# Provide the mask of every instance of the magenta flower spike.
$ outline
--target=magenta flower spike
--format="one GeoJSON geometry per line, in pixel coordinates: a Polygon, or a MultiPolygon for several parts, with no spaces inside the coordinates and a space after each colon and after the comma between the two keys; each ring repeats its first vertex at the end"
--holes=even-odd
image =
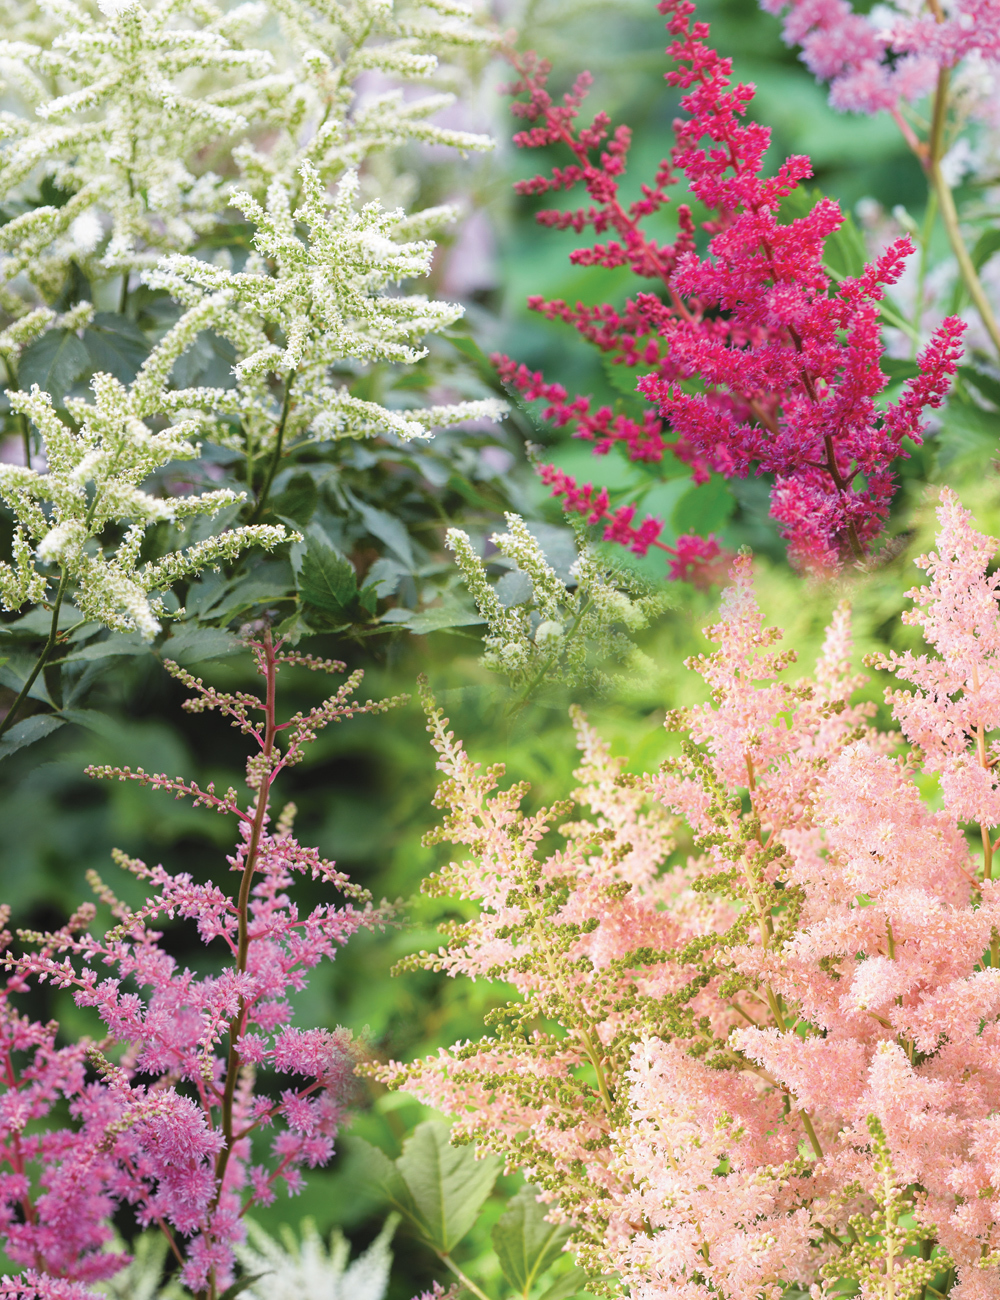
{"type": "MultiPolygon", "coordinates": [[[[513,58],[519,77],[510,90],[528,96],[511,107],[532,125],[514,137],[521,147],[564,146],[574,161],[516,185],[521,194],[541,194],[585,186],[591,204],[574,210],[539,212],[541,225],[614,236],[570,254],[575,265],[624,266],[654,283],[620,308],[528,299],[532,309],[570,324],[617,365],[649,368],[637,387],[656,407],[639,420],[599,407],[498,354],[494,359],[505,382],[529,400],[546,400],[545,418],[594,443],[598,455],[619,443],[632,461],[657,463],[667,451],[690,467],[696,484],[715,472],[729,478],[772,475],[771,512],[798,568],[823,573],[864,560],[886,521],[895,488],[893,462],[922,440],[924,410],[941,405],[960,356],[961,319],[945,319],[918,360],[919,374],[884,412],[876,402],[889,380],[883,370],[879,304],[913,250],[909,237],[900,238],[860,275],[834,281],[824,262],[826,242],[844,223],[838,203],[822,198],[805,217],[782,221],[780,204],[813,172],[808,157],[791,157],[770,177],[761,172],[771,132],[745,117],[755,88],[731,81],[731,63],[708,45],[709,25],[691,20],[696,6],[688,0],[662,0],[675,66],[664,78],[683,93],[673,149],[631,205],[619,198],[632,133],[599,112],[588,127],[575,126],[590,80],[584,73],[560,105],[545,90],[549,65],[530,54],[513,58]],[[669,201],[668,190],[681,179],[709,213],[705,254],[699,253],[691,208],[682,202],[677,208],[678,236],[668,245],[651,238],[642,223],[669,201]]],[[[612,509],[607,495],[549,466],[541,474],[568,510],[605,526],[604,536],[644,555],[654,545],[671,553],[671,578],[693,575],[692,560],[709,565],[720,553],[714,538],[698,556],[686,536],[671,546],[661,540],[663,521],[650,517],[636,525],[633,504],[612,509]]]]}
{"type": "Polygon", "coordinates": [[[303,1170],[326,1164],[331,1155],[356,1057],[348,1031],[294,1027],[289,995],[305,986],[312,968],[335,953],[357,930],[385,924],[389,914],[313,848],[303,847],[293,835],[294,804],[272,821],[270,799],[274,782],[328,723],[388,708],[397,700],[361,703],[353,697],[363,673],[352,672],[332,696],[308,712],[278,721],[277,676],[285,664],[340,674],[345,665],[283,649],[267,628],[247,641],[265,684],[264,695],[219,692],[174,663],[166,668],[193,691],[187,711],[220,710],[252,743],[246,771],[251,800],[166,775],[104,766],[87,769],[96,778],[138,781],[236,819],[238,840],[228,866],[238,879],[233,890],[114,852],[116,863],[146,885],[147,901],[133,911],[94,873],[90,881],[99,903],[111,908],[111,928],[95,930],[96,906],[84,903],[62,929],[51,933],[18,932],[30,951],[6,956],[8,980],[0,995],[0,1045],[4,1070],[0,1112],[0,1226],[8,1255],[26,1271],[0,1285],[0,1294],[45,1300],[73,1300],[88,1293],[84,1284],[112,1276],[127,1260],[103,1249],[112,1236],[109,1218],[120,1205],[129,1205],[142,1226],[158,1226],[167,1237],[183,1283],[201,1300],[216,1300],[233,1278],[233,1245],[243,1239],[243,1216],[252,1206],[271,1204],[281,1183],[293,1195],[303,1187],[303,1170]],[[59,1046],[57,1024],[35,1024],[16,1010],[17,996],[43,982],[71,991],[78,1006],[95,1009],[107,1032],[101,1041],[59,1046]],[[179,965],[162,946],[158,920],[193,921],[202,942],[224,956],[221,971],[206,976],[179,965]],[[301,913],[290,892],[299,877],[319,881],[345,897],[301,913]],[[254,1154],[253,1136],[271,1130],[270,1155],[254,1154]],[[56,1117],[67,1102],[68,1122],[56,1117]],[[264,1071],[270,1087],[257,1087],[264,1071]]]}

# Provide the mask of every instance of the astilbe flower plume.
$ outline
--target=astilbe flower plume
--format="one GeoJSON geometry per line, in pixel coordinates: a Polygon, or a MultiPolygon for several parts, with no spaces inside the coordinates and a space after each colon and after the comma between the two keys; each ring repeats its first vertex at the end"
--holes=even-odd
{"type": "Polygon", "coordinates": [[[255,746],[246,768],[251,801],[243,808],[237,793],[131,768],[90,767],[92,777],[137,781],[237,819],[238,843],[228,863],[239,879],[236,892],[115,853],[116,863],[146,885],[148,899],[133,911],[94,872],[89,879],[99,903],[111,909],[112,926],[95,929],[97,907],[87,902],[60,931],[18,933],[30,950],[15,956],[6,931],[8,980],[0,995],[0,1030],[4,1067],[0,1114],[0,1230],[8,1257],[27,1271],[0,1285],[0,1294],[48,1300],[85,1294],[83,1284],[113,1275],[126,1261],[103,1248],[113,1236],[108,1220],[119,1206],[129,1205],[141,1225],[162,1228],[179,1263],[181,1281],[202,1300],[214,1300],[232,1280],[233,1246],[243,1238],[245,1210],[272,1202],[280,1182],[293,1194],[302,1187],[302,1171],[328,1162],[354,1064],[347,1031],[294,1027],[288,995],[306,986],[308,972],[361,928],[382,924],[387,914],[314,849],[302,846],[293,835],[293,804],[272,823],[268,804],[275,780],[327,723],[388,708],[395,700],[361,703],[353,697],[362,675],[355,671],[323,704],[280,723],[276,711],[276,677],[284,664],[342,673],[344,665],[281,649],[266,628],[248,640],[266,687],[263,699],[247,692],[221,693],[172,663],[167,668],[194,692],[185,705],[191,712],[219,709],[255,746]],[[16,1009],[20,995],[43,982],[71,990],[78,1007],[94,1009],[106,1029],[102,1043],[57,1044],[57,1024],[38,1025],[16,1009]],[[157,919],[193,921],[202,942],[222,950],[220,973],[202,976],[179,965],[161,944],[157,919]],[[289,895],[297,877],[308,877],[344,894],[346,902],[321,903],[305,914],[289,895]],[[252,1138],[273,1128],[269,1159],[254,1160],[252,1138]],[[257,1088],[257,1072],[266,1072],[270,1088],[257,1088]],[[69,1120],[56,1117],[67,1102],[69,1120]]]}
{"type": "MultiPolygon", "coordinates": [[[[683,92],[674,146],[638,199],[626,206],[619,195],[632,135],[599,112],[588,127],[575,126],[590,79],[585,73],[559,105],[545,89],[549,66],[533,56],[513,56],[519,75],[511,90],[528,95],[512,108],[531,125],[514,138],[522,147],[564,146],[573,163],[517,184],[523,194],[545,194],[584,185],[591,203],[575,210],[539,212],[542,225],[615,237],[570,254],[576,265],[624,266],[655,283],[655,292],[640,292],[621,309],[530,298],[531,308],[572,325],[614,364],[644,369],[637,388],[659,408],[637,420],[578,396],[502,356],[495,357],[502,379],[528,399],[545,399],[545,416],[606,452],[617,443],[633,461],[660,462],[666,450],[691,467],[696,483],[713,471],[728,477],[772,475],[771,510],[796,564],[807,569],[833,570],[848,556],[860,561],[885,524],[894,490],[892,463],[922,438],[922,411],[941,404],[960,355],[961,320],[949,317],[931,339],[901,400],[880,411],[875,401],[888,382],[879,364],[883,353],[878,304],[913,250],[908,236],[898,240],[860,274],[833,283],[823,261],[825,244],[845,220],[836,202],[822,198],[805,217],[781,221],[780,205],[812,172],[808,157],[790,157],[769,178],[761,174],[771,132],[744,119],[755,89],[731,81],[731,63],[708,45],[708,24],[691,21],[696,6],[688,0],[660,0],[672,41],[667,51],[676,64],[665,80],[683,92]],[[706,256],[698,254],[694,215],[686,202],[677,208],[678,237],[670,244],[653,239],[642,224],[668,202],[668,191],[681,177],[708,214],[706,256]]],[[[608,496],[550,466],[542,475],[570,509],[605,525],[605,535],[644,555],[654,544],[678,556],[682,551],[659,540],[663,522],[649,518],[636,527],[633,504],[612,509],[608,496]]],[[[672,577],[687,572],[679,560],[672,577]]]]}
{"type": "Polygon", "coordinates": [[[993,60],[1000,58],[1000,4],[995,0],[956,0],[944,7],[935,1],[926,6],[880,6],[878,23],[856,12],[848,0],[761,0],[761,7],[773,13],[784,13],[784,35],[787,43],[801,46],[803,60],[818,79],[831,82],[831,102],[839,109],[871,114],[888,110],[903,124],[899,105],[916,100],[932,91],[941,66],[952,67],[970,55],[993,60]]]}
{"type": "Polygon", "coordinates": [[[776,1300],[788,1286],[831,1298],[852,1287],[867,1300],[946,1294],[971,1300],[1000,1297],[1000,1220],[996,1208],[1000,1017],[999,896],[989,863],[971,852],[964,824],[994,825],[992,688],[998,617],[989,569],[998,543],[977,533],[953,494],[943,494],[938,550],[922,561],[933,581],[917,592],[913,617],[937,654],[898,656],[884,663],[917,684],[916,694],[886,696],[915,749],[896,758],[901,733],[872,729],[873,704],[848,703],[861,681],[852,671],[849,612],[837,610],[812,679],[790,680],[791,653],[778,650],[754,597],[750,560],[740,556],[711,636],[717,649],[689,662],[710,688],[710,702],[667,717],[668,729],[684,732],[679,752],[654,775],[629,776],[580,718],[582,819],[557,827],[572,805],[521,813],[524,785],[491,796],[502,771],[479,772],[431,708],[431,732],[445,778],[437,800],[449,813],[439,835],[471,851],[427,882],[431,890],[475,900],[479,914],[446,932],[445,947],[415,959],[447,973],[507,981],[517,997],[493,1017],[493,1033],[412,1064],[382,1067],[382,1077],[455,1115],[457,1131],[522,1166],[558,1218],[570,1221],[580,1260],[642,1300],[704,1295],[776,1300]],[[672,863],[670,814],[688,823],[698,856],[672,863]],[[924,773],[940,773],[944,806],[935,810],[923,796],[924,773]],[[567,843],[543,857],[539,844],[558,827],[567,843]]]}

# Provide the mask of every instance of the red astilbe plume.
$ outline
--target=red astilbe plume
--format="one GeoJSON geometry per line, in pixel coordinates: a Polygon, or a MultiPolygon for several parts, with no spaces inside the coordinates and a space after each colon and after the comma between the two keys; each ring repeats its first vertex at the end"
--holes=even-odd
{"type": "Polygon", "coordinates": [[[237,819],[237,846],[227,862],[239,878],[232,890],[115,853],[116,863],[146,885],[147,900],[133,911],[93,872],[89,883],[113,917],[111,928],[95,930],[96,906],[85,903],[62,929],[51,933],[18,932],[31,951],[7,958],[8,983],[0,992],[0,1043],[4,1069],[0,1103],[0,1230],[7,1255],[26,1271],[0,1283],[0,1294],[35,1300],[72,1300],[87,1293],[83,1284],[113,1276],[126,1260],[102,1249],[110,1238],[109,1216],[127,1204],[140,1224],[162,1229],[178,1262],[180,1280],[201,1300],[214,1300],[232,1281],[234,1243],[241,1241],[246,1210],[272,1202],[281,1183],[294,1195],[303,1185],[302,1171],[330,1160],[356,1058],[347,1031],[294,1027],[289,995],[305,987],[310,970],[335,954],[355,931],[384,923],[388,915],[314,849],[301,846],[292,832],[295,809],[290,803],[272,825],[269,803],[275,780],[329,722],[386,709],[396,700],[361,703],[353,697],[363,674],[355,671],[321,705],[281,723],[276,712],[276,679],[284,664],[340,673],[344,665],[282,650],[267,629],[248,641],[266,688],[263,695],[218,692],[173,663],[166,666],[194,693],[185,706],[191,713],[218,709],[253,743],[246,773],[251,799],[244,808],[237,793],[129,768],[93,767],[88,775],[150,785],[237,819]],[[78,1006],[95,1009],[106,1031],[100,1050],[88,1041],[57,1048],[55,1025],[39,1026],[18,1013],[11,1002],[37,982],[71,990],[78,1006]],[[202,943],[222,953],[221,969],[205,976],[181,967],[160,944],[159,918],[194,921],[202,943]],[[301,876],[320,882],[344,897],[301,912],[290,892],[301,876]],[[271,1129],[270,1154],[255,1164],[251,1138],[271,1129]],[[69,1121],[59,1120],[53,1108],[68,1101],[69,1121]]]}
{"type": "MultiPolygon", "coordinates": [[[[571,324],[616,364],[650,367],[637,388],[657,405],[659,416],[636,421],[576,396],[502,357],[495,358],[504,380],[530,400],[544,399],[547,418],[594,443],[599,455],[620,442],[632,461],[657,462],[666,450],[691,467],[697,483],[710,471],[741,479],[752,472],[774,476],[770,508],[797,566],[822,571],[834,570],[849,556],[861,561],[887,518],[894,489],[893,460],[908,453],[904,441],[921,442],[923,410],[940,405],[960,355],[961,320],[947,318],[924,352],[901,400],[881,414],[875,400],[885,387],[878,303],[900,274],[913,245],[904,236],[859,275],[834,284],[823,264],[825,242],[844,222],[838,204],[822,198],[808,214],[786,223],[777,220],[780,204],[812,173],[808,157],[789,157],[771,178],[760,174],[771,132],[744,118],[755,89],[731,82],[731,62],[707,45],[708,25],[690,21],[696,7],[688,0],[661,0],[676,65],[665,80],[684,92],[672,150],[638,200],[625,207],[618,195],[631,135],[599,112],[589,127],[574,126],[590,79],[583,76],[558,106],[545,89],[549,66],[533,56],[513,57],[520,76],[512,91],[529,96],[512,110],[533,124],[514,138],[521,147],[565,145],[574,163],[518,184],[519,193],[540,194],[584,184],[592,203],[573,211],[539,213],[542,225],[617,236],[570,254],[576,265],[627,266],[637,275],[658,282],[656,292],[640,293],[621,310],[529,298],[531,308],[571,324]],[[671,245],[651,239],[641,223],[667,203],[667,190],[683,173],[690,193],[709,210],[707,255],[698,256],[690,208],[678,206],[679,235],[671,245]]],[[[634,507],[618,513],[565,475],[550,474],[549,480],[568,508],[606,526],[605,535],[643,553],[658,542],[663,525],[655,518],[633,525],[634,507]]]]}

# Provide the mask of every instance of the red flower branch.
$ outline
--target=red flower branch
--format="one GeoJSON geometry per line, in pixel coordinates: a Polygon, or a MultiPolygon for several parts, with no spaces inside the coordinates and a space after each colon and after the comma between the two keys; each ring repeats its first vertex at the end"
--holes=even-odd
{"type": "MultiPolygon", "coordinates": [[[[798,566],[831,570],[851,556],[860,561],[885,523],[895,487],[892,462],[908,453],[903,440],[921,442],[923,410],[941,404],[960,354],[961,320],[948,318],[919,360],[919,372],[900,400],[881,413],[875,400],[885,387],[878,305],[913,246],[903,237],[860,275],[834,283],[823,262],[826,241],[844,222],[837,203],[822,198],[808,214],[786,223],[778,219],[782,202],[812,173],[808,157],[789,157],[771,178],[761,174],[771,132],[744,118],[755,89],[730,82],[731,64],[707,44],[708,25],[690,21],[696,7],[688,0],[661,0],[676,66],[665,79],[684,92],[672,150],[636,200],[626,206],[619,195],[632,133],[599,112],[588,128],[575,125],[591,79],[585,73],[558,105],[545,88],[550,65],[531,54],[511,57],[520,76],[510,90],[528,96],[511,107],[532,125],[514,137],[521,147],[564,145],[573,163],[517,184],[519,193],[539,194],[585,186],[590,206],[537,214],[542,225],[615,237],[570,254],[576,265],[629,266],[636,275],[656,282],[656,292],[639,293],[620,309],[530,298],[529,305],[550,319],[562,319],[619,365],[650,367],[637,386],[659,408],[639,421],[576,397],[503,357],[498,359],[501,376],[527,398],[547,400],[546,417],[594,442],[599,454],[620,442],[631,460],[657,462],[667,450],[692,468],[696,483],[713,470],[726,476],[773,475],[771,510],[798,566]],[[657,243],[643,228],[642,221],[662,208],[680,175],[710,216],[701,225],[710,236],[704,257],[697,251],[695,222],[688,204],[677,209],[678,233],[672,244],[657,243]]],[[[548,480],[570,509],[606,524],[605,534],[641,552],[659,541],[659,520],[632,526],[633,506],[609,514],[606,501],[552,471],[548,480]]]]}

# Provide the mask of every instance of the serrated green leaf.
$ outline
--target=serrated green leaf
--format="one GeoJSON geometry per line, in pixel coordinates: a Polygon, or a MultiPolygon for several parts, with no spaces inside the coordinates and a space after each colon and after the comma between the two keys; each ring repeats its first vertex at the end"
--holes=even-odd
{"type": "Polygon", "coordinates": [[[504,1276],[516,1291],[526,1297],[535,1282],[561,1255],[570,1234],[569,1227],[549,1224],[545,1219],[545,1208],[538,1202],[535,1189],[527,1184],[513,1197],[493,1228],[492,1241],[504,1276]]]}
{"type": "Polygon", "coordinates": [[[95,315],[92,323],[84,332],[82,340],[93,370],[108,373],[126,385],[133,381],[149,353],[150,349],[144,335],[132,321],[119,313],[100,312],[95,315]]]}
{"type": "Polygon", "coordinates": [[[942,468],[973,455],[978,459],[993,452],[1000,436],[1000,415],[985,411],[971,403],[962,401],[953,396],[942,415],[942,428],[938,436],[938,462],[942,468]]]}
{"type": "Polygon", "coordinates": [[[588,1278],[587,1271],[579,1267],[574,1267],[562,1275],[540,1296],[538,1300],[568,1300],[584,1292],[588,1278]]]}
{"type": "Polygon", "coordinates": [[[613,364],[610,359],[604,358],[604,372],[610,386],[619,392],[642,401],[646,400],[642,395],[636,391],[636,384],[641,376],[652,373],[648,366],[627,367],[613,364]]]}
{"type": "Polygon", "coordinates": [[[413,1200],[406,1183],[398,1170],[395,1162],[378,1147],[363,1138],[352,1135],[349,1140],[351,1148],[362,1156],[364,1163],[364,1175],[381,1190],[393,1207],[415,1224],[419,1220],[413,1200]]]}
{"type": "MultiPolygon", "coordinates": [[[[34,668],[37,661],[36,656],[29,654],[10,654],[0,666],[0,682],[16,693],[20,692],[34,668]]],[[[43,672],[38,674],[27,695],[54,708],[55,704],[49,692],[43,672]]]]}
{"type": "Polygon", "coordinates": [[[402,1154],[396,1162],[396,1169],[403,1179],[412,1198],[418,1226],[432,1246],[448,1254],[473,1226],[480,1209],[492,1189],[501,1163],[497,1158],[489,1156],[477,1160],[473,1146],[452,1146],[449,1142],[449,1126],[440,1121],[430,1120],[419,1124],[404,1145],[402,1154]]]}
{"type": "Polygon", "coordinates": [[[67,654],[61,662],[68,663],[84,661],[94,661],[108,657],[141,655],[149,652],[149,645],[137,634],[114,634],[108,638],[93,643],[67,654]]]}
{"type": "Polygon", "coordinates": [[[51,395],[56,405],[60,405],[75,382],[90,366],[89,354],[76,334],[67,330],[50,330],[31,343],[22,354],[18,367],[18,387],[27,392],[34,383],[51,395]]]}
{"type": "Polygon", "coordinates": [[[713,474],[709,482],[689,489],[677,503],[670,523],[677,534],[694,533],[705,534],[721,527],[732,514],[736,503],[723,478],[713,474]]]}
{"type": "Polygon", "coordinates": [[[63,725],[65,720],[52,714],[35,714],[15,724],[0,738],[0,760],[21,749],[42,739],[63,725]]]}
{"type": "Polygon", "coordinates": [[[1000,382],[992,376],[970,365],[963,365],[958,368],[958,374],[967,384],[971,384],[983,398],[1000,408],[1000,382]]]}
{"type": "Polygon", "coordinates": [[[442,605],[414,614],[406,623],[410,631],[417,635],[423,635],[433,632],[455,628],[482,625],[485,621],[475,609],[457,605],[442,605]]]}
{"type": "Polygon", "coordinates": [[[310,535],[298,577],[298,589],[303,600],[321,610],[340,615],[357,597],[357,582],[355,570],[347,559],[317,539],[314,535],[310,535]]]}

